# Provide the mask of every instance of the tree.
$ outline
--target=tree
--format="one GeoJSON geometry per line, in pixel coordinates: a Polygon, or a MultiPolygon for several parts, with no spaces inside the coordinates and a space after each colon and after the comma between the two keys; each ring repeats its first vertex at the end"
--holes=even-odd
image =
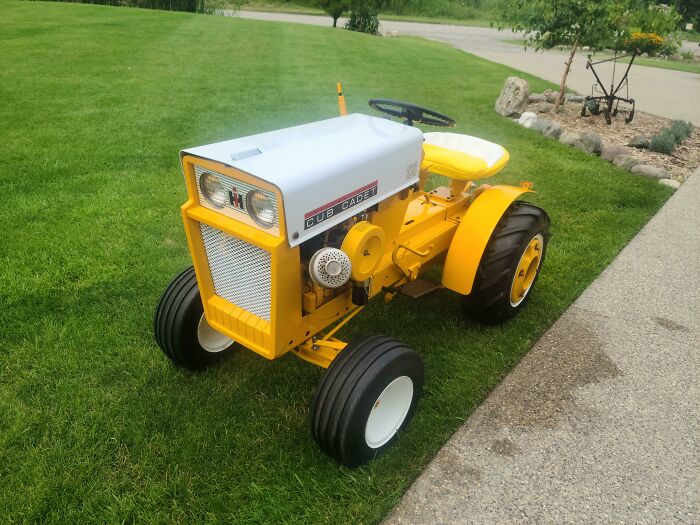
{"type": "Polygon", "coordinates": [[[333,21],[333,28],[337,27],[337,21],[343,14],[346,11],[350,8],[350,0],[317,0],[316,5],[325,11],[325,13],[332,17],[333,21]]]}
{"type": "Polygon", "coordinates": [[[499,25],[501,29],[506,26],[512,27],[514,31],[524,31],[527,43],[535,46],[536,50],[549,49],[566,45],[570,50],[569,55],[565,63],[557,104],[562,104],[565,96],[566,82],[574,56],[579,47],[588,46],[593,49],[610,48],[619,49],[628,32],[626,29],[630,13],[629,6],[630,0],[506,0],[504,9],[500,18],[499,25]]]}
{"type": "Polygon", "coordinates": [[[500,30],[506,26],[512,27],[514,31],[524,31],[527,43],[535,46],[536,50],[565,46],[570,48],[569,56],[565,63],[557,104],[563,104],[566,87],[566,82],[575,53],[579,47],[587,46],[594,50],[608,48],[618,50],[626,48],[632,30],[639,32],[656,33],[664,39],[667,49],[664,53],[672,52],[677,45],[676,31],[681,17],[673,7],[650,0],[505,0],[499,23],[500,30]]]}
{"type": "Polygon", "coordinates": [[[690,22],[696,24],[700,23],[700,0],[676,0],[674,3],[677,10],[682,16],[686,22],[690,22]]]}

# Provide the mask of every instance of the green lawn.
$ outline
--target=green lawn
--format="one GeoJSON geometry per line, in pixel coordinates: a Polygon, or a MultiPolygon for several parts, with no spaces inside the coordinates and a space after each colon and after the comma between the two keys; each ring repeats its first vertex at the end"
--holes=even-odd
{"type": "MultiPolygon", "coordinates": [[[[148,10],[6,0],[0,6],[0,46],[2,50],[0,124],[4,158],[0,174],[3,203],[0,212],[0,498],[3,522],[61,523],[374,523],[384,516],[443,443],[536,340],[660,207],[672,190],[618,170],[603,161],[548,140],[494,114],[492,107],[505,77],[515,72],[437,43],[410,38],[384,39],[331,29],[148,10]],[[506,145],[513,159],[498,182],[534,181],[538,193],[531,198],[551,214],[553,238],[540,282],[524,315],[500,328],[482,328],[460,318],[457,296],[441,291],[419,302],[402,298],[373,304],[342,334],[346,339],[377,331],[404,339],[422,353],[427,367],[426,393],[412,424],[395,449],[376,462],[354,471],[339,467],[320,452],[309,437],[307,406],[322,371],[290,355],[272,364],[247,351],[203,374],[175,369],[154,344],[150,319],[161,292],[174,274],[190,264],[178,208],[186,197],[177,152],[183,148],[336,115],[335,81],[343,81],[350,110],[367,112],[366,99],[381,96],[416,101],[457,117],[459,130],[506,145]]],[[[551,85],[527,76],[537,92],[551,85]]]]}

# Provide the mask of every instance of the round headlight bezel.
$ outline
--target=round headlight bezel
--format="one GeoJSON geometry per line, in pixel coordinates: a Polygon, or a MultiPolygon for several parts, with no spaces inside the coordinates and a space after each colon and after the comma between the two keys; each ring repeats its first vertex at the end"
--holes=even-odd
{"type": "Polygon", "coordinates": [[[226,205],[226,191],[225,187],[219,178],[211,172],[203,172],[199,178],[199,187],[202,194],[209,204],[219,209],[223,209],[226,205]],[[215,195],[212,194],[212,189],[207,185],[210,180],[212,185],[216,185],[220,186],[213,191],[216,193],[221,192],[221,199],[217,200],[215,195]]]}
{"type": "Polygon", "coordinates": [[[246,207],[249,215],[255,223],[262,227],[267,229],[271,228],[275,225],[277,217],[277,213],[274,205],[274,201],[265,193],[259,190],[250,190],[246,196],[246,207]],[[267,221],[261,217],[260,213],[256,211],[257,206],[254,204],[254,200],[259,196],[270,205],[268,206],[271,211],[271,217],[270,221],[267,221]]]}

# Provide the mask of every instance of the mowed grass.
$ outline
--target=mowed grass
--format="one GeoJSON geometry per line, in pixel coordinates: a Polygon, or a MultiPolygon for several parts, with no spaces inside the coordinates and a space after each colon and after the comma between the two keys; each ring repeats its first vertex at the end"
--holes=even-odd
{"type": "MultiPolygon", "coordinates": [[[[387,513],[433,455],[495,385],[664,202],[671,190],[544,138],[496,115],[492,108],[505,77],[515,72],[439,44],[410,38],[383,39],[337,30],[197,15],[83,5],[5,1],[0,8],[1,79],[0,132],[3,149],[0,177],[0,507],[4,523],[258,523],[374,523],[387,513]],[[271,363],[246,350],[202,374],[176,369],[154,344],[150,321],[159,296],[173,275],[190,264],[178,208],[186,197],[177,154],[182,148],[335,116],[335,81],[343,81],[351,111],[369,112],[366,99],[380,96],[415,101],[456,117],[461,131],[506,145],[513,160],[496,182],[533,181],[538,192],[530,200],[550,211],[553,236],[543,272],[528,308],[517,319],[501,327],[483,328],[461,318],[458,297],[444,290],[417,302],[400,297],[387,304],[375,302],[341,334],[347,339],[378,331],[407,341],[423,355],[427,369],[425,395],[410,427],[390,453],[363,468],[349,470],[331,462],[310,440],[307,418],[309,402],[322,371],[290,355],[271,363]]],[[[540,92],[549,84],[527,76],[540,92]]]]}

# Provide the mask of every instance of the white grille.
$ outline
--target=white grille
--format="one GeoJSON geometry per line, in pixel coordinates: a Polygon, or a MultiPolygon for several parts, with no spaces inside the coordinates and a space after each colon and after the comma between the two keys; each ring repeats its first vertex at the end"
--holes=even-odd
{"type": "Polygon", "coordinates": [[[265,320],[270,321],[271,277],[271,257],[270,253],[244,241],[226,234],[201,222],[201,231],[216,294],[237,306],[265,320]]]}

